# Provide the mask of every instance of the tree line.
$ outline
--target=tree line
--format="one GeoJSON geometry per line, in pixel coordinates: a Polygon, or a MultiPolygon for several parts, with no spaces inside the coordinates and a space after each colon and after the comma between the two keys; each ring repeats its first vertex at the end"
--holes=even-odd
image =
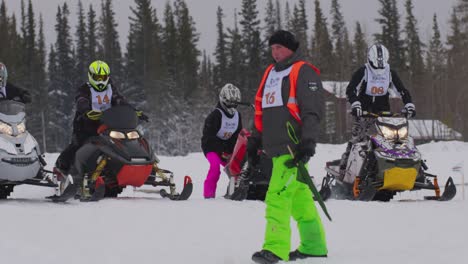
{"type": "MultiPolygon", "coordinates": [[[[199,143],[204,118],[217,101],[218,91],[228,81],[240,88],[245,101],[252,101],[263,71],[272,61],[268,45],[268,37],[279,28],[292,31],[301,43],[300,50],[304,57],[320,68],[322,80],[337,81],[349,81],[352,72],[366,62],[368,44],[379,41],[389,49],[391,67],[397,71],[412,94],[417,107],[418,118],[439,119],[467,136],[468,122],[464,122],[464,116],[468,114],[466,84],[468,80],[467,62],[468,52],[464,48],[468,43],[468,0],[460,0],[453,8],[447,40],[442,40],[437,17],[434,13],[431,40],[427,44],[421,40],[412,0],[405,0],[404,13],[398,10],[396,0],[379,0],[380,6],[376,20],[382,29],[374,36],[366,36],[359,21],[352,25],[352,35],[345,22],[339,0],[332,0],[330,10],[323,10],[319,0],[310,1],[300,0],[294,5],[278,0],[268,0],[265,10],[259,10],[256,0],[242,0],[240,9],[228,14],[219,6],[216,12],[216,48],[212,55],[200,49],[198,42],[200,34],[184,0],[168,1],[162,9],[162,16],[158,16],[150,0],[135,0],[128,22],[130,26],[126,47],[120,47],[118,26],[113,9],[114,0],[102,0],[97,7],[92,5],[85,7],[79,0],[76,14],[71,14],[67,1],[57,6],[55,27],[56,41],[46,48],[42,15],[36,15],[31,1],[21,0],[20,18],[8,13],[6,2],[2,0],[0,7],[0,60],[8,66],[11,81],[29,90],[33,95],[33,102],[28,108],[28,129],[48,152],[61,151],[70,141],[75,89],[87,80],[87,67],[92,60],[101,59],[109,64],[114,84],[136,108],[141,109],[149,115],[151,122],[141,127],[159,154],[177,155],[200,150],[199,143]],[[226,25],[223,19],[227,16],[234,16],[233,25],[226,25]],[[78,22],[73,29],[70,25],[70,16],[75,16],[78,22]],[[308,17],[308,9],[314,9],[315,17],[308,17]]],[[[254,113],[249,109],[242,109],[246,126],[254,113]]]]}

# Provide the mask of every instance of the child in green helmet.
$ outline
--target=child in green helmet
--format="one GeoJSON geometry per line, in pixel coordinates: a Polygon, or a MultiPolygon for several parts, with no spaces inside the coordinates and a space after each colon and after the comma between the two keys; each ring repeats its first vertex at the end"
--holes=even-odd
{"type": "Polygon", "coordinates": [[[116,105],[120,105],[127,104],[125,98],[121,95],[112,81],[110,75],[111,71],[107,63],[97,60],[90,64],[88,72],[88,81],[81,85],[77,90],[77,94],[75,98],[75,106],[76,110],[73,122],[73,133],[71,142],[62,152],[58,158],[54,169],[56,173],[64,175],[68,174],[74,159],[75,153],[89,137],[97,136],[97,130],[100,125],[99,118],[102,112],[116,105]]]}

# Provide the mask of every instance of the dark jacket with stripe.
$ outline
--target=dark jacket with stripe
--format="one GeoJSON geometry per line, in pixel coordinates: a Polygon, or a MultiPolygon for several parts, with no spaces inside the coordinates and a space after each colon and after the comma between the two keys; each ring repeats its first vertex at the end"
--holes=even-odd
{"type": "Polygon", "coordinates": [[[31,98],[28,91],[22,88],[18,87],[13,84],[9,82],[8,81],[5,88],[6,92],[6,99],[11,100],[15,100],[19,101],[23,103],[29,103],[31,102],[31,98]]]}
{"type": "MultiPolygon", "coordinates": [[[[366,94],[367,80],[362,80],[365,76],[366,67],[364,65],[353,74],[352,78],[347,87],[346,92],[349,103],[351,104],[359,100],[361,103],[362,110],[365,111],[376,113],[383,111],[390,111],[389,97],[389,93],[382,96],[371,96],[366,94]]],[[[398,92],[401,96],[404,104],[412,103],[412,100],[409,91],[406,89],[398,75],[395,71],[391,70],[391,78],[390,87],[395,87],[398,92]]]]}
{"type": "MultiPolygon", "coordinates": [[[[323,115],[323,90],[322,83],[318,74],[308,65],[304,64],[299,71],[296,95],[299,109],[299,113],[302,121],[302,126],[294,119],[286,105],[288,101],[290,86],[289,76],[284,77],[282,81],[281,93],[282,93],[283,106],[263,109],[262,121],[263,125],[263,131],[261,134],[261,140],[265,153],[270,157],[278,156],[289,153],[287,146],[289,145],[294,152],[297,147],[288,135],[287,126],[287,122],[291,123],[301,144],[310,148],[314,148],[319,135],[320,121],[323,115]]],[[[286,69],[296,62],[301,60],[301,55],[295,52],[290,58],[283,62],[276,63],[274,67],[276,71],[281,71],[286,69]]],[[[253,134],[258,136],[258,130],[253,134]]]]}
{"type": "MultiPolygon", "coordinates": [[[[238,135],[242,128],[242,121],[240,111],[239,114],[239,124],[237,129],[230,139],[226,140],[223,140],[217,137],[217,133],[221,127],[222,119],[222,114],[215,108],[206,118],[204,124],[203,133],[201,141],[201,147],[205,155],[210,152],[215,152],[219,154],[219,155],[224,152],[227,153],[232,153],[237,140],[238,135]]],[[[232,118],[233,116],[225,111],[222,107],[218,101],[216,108],[221,109],[227,117],[232,118]]]]}

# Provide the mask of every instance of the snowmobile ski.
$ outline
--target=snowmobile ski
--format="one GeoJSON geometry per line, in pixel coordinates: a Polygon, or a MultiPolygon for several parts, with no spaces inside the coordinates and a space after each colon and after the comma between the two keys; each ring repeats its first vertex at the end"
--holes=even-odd
{"type": "Polygon", "coordinates": [[[455,197],[456,193],[456,188],[452,178],[450,176],[446,183],[442,196],[438,195],[434,196],[425,196],[424,199],[427,200],[445,201],[449,201],[453,199],[455,197]]]}
{"type": "Polygon", "coordinates": [[[184,179],[184,186],[182,191],[180,194],[174,193],[175,194],[168,193],[165,189],[161,189],[160,192],[161,197],[165,198],[169,198],[171,200],[176,200],[174,201],[181,200],[186,200],[191,196],[193,189],[193,184],[191,179],[189,176],[185,176],[184,179]]]}
{"type": "Polygon", "coordinates": [[[46,198],[52,200],[50,201],[58,203],[62,202],[65,202],[70,199],[73,198],[74,198],[77,193],[77,185],[73,183],[70,183],[64,190],[60,195],[55,195],[47,197],[46,198]]]}

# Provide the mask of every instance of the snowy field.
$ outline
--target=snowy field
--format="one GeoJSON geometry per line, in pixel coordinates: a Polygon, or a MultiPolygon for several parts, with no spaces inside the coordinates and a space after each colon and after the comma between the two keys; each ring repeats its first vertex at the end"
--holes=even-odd
{"type": "MultiPolygon", "coordinates": [[[[161,157],[161,167],[173,170],[181,187],[185,174],[191,175],[194,183],[194,193],[188,201],[175,202],[163,199],[157,194],[127,188],[119,198],[105,200],[95,203],[83,203],[72,201],[66,204],[52,204],[43,198],[54,193],[52,189],[30,186],[18,186],[9,200],[0,202],[0,263],[11,264],[75,264],[163,263],[180,264],[243,264],[252,263],[250,257],[254,251],[261,249],[264,231],[264,203],[255,201],[234,202],[222,198],[228,182],[224,173],[218,185],[217,199],[205,201],[202,197],[202,187],[208,164],[200,152],[183,157],[161,157]]],[[[329,245],[329,258],[323,260],[299,261],[295,263],[325,263],[334,264],[353,263],[374,264],[433,263],[468,264],[468,201],[462,199],[461,186],[457,185],[458,193],[454,200],[447,202],[422,201],[424,195],[432,195],[432,193],[415,192],[398,195],[389,203],[372,202],[328,201],[327,205],[334,221],[330,222],[322,215],[329,245]]],[[[452,167],[464,161],[464,172],[468,177],[468,143],[456,142],[425,144],[419,147],[430,168],[429,172],[440,175],[441,187],[448,176],[453,176],[456,184],[461,184],[461,173],[452,172],[452,167]]],[[[325,174],[323,167],[326,161],[338,158],[344,149],[345,145],[318,145],[316,156],[309,163],[311,174],[315,176],[317,184],[325,174]]],[[[292,220],[293,232],[292,249],[296,248],[299,240],[292,220]]],[[[52,164],[57,155],[47,155],[47,161],[52,164]]]]}

